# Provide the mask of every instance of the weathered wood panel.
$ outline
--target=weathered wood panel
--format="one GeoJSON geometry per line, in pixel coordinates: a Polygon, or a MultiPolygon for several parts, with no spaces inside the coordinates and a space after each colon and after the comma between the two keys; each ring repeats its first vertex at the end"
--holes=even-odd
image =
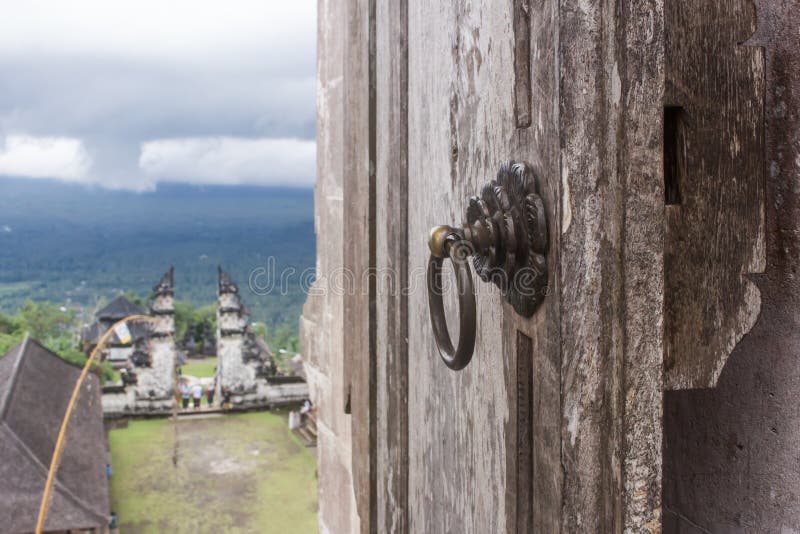
{"type": "Polygon", "coordinates": [[[530,0],[514,0],[514,10],[513,14],[514,30],[514,70],[515,74],[514,89],[516,124],[517,128],[528,128],[532,122],[531,109],[531,6],[530,0]]]}
{"type": "Polygon", "coordinates": [[[665,397],[664,494],[665,533],[680,533],[693,526],[700,532],[736,532],[749,533],[800,531],[800,442],[797,431],[800,426],[800,281],[797,274],[800,251],[800,105],[800,5],[797,1],[758,0],[757,33],[740,46],[763,47],[766,62],[765,121],[765,201],[766,273],[750,276],[761,292],[762,308],[755,326],[737,345],[725,365],[714,388],[666,392],[665,397]]]}
{"type": "Polygon", "coordinates": [[[407,158],[408,138],[408,55],[407,43],[408,9],[406,0],[378,2],[376,14],[376,163],[376,245],[377,273],[376,340],[377,434],[376,438],[377,516],[376,531],[384,533],[404,533],[409,531],[408,514],[408,440],[409,436],[408,397],[408,170],[407,158]]]}
{"type": "Polygon", "coordinates": [[[616,153],[616,128],[607,119],[609,73],[602,67],[613,58],[613,26],[606,28],[602,4],[568,1],[560,14],[560,85],[562,212],[559,238],[561,245],[562,337],[562,399],[563,421],[561,434],[564,470],[564,503],[562,528],[567,532],[618,532],[622,531],[621,420],[621,400],[622,336],[618,312],[621,308],[622,280],[619,270],[621,239],[620,219],[621,189],[616,171],[617,159],[607,157],[616,153]]]}
{"type": "Polygon", "coordinates": [[[623,527],[626,532],[661,532],[661,510],[663,381],[664,235],[664,190],[662,156],[662,111],[656,103],[664,88],[664,0],[652,0],[645,2],[624,2],[619,12],[618,47],[609,82],[611,109],[619,114],[619,167],[624,197],[622,268],[624,282],[622,326],[624,330],[624,367],[621,388],[624,395],[622,433],[623,527]]]}
{"type": "Polygon", "coordinates": [[[761,305],[759,290],[744,275],[765,270],[763,125],[764,61],[761,48],[737,46],[755,32],[755,13],[752,0],[678,0],[666,3],[666,86],[664,104],[681,108],[676,120],[674,139],[665,140],[666,146],[674,145],[674,171],[681,203],[667,206],[665,269],[665,355],[666,385],[668,389],[713,387],[732,349],[756,321],[761,305]]]}
{"type": "Polygon", "coordinates": [[[563,530],[567,532],[657,532],[660,528],[660,468],[661,360],[663,213],[663,188],[660,170],[660,109],[654,107],[663,93],[663,3],[659,0],[636,3],[612,2],[606,4],[569,1],[560,3],[560,120],[562,203],[560,236],[561,249],[562,433],[564,477],[563,530]]]}
{"type": "Polygon", "coordinates": [[[345,19],[345,39],[343,76],[344,92],[343,141],[343,196],[345,207],[343,214],[343,271],[345,278],[343,313],[348,330],[343,338],[344,371],[346,380],[344,392],[345,408],[352,416],[352,474],[361,533],[374,532],[376,508],[375,447],[375,312],[375,192],[374,169],[375,160],[374,67],[374,16],[375,0],[352,0],[344,3],[345,19]]]}
{"type": "MultiPolygon", "coordinates": [[[[666,363],[668,388],[713,384],[732,345],[746,332],[758,312],[758,291],[742,276],[763,266],[759,151],[759,52],[734,47],[747,36],[748,2],[672,2],[665,20],[664,1],[590,3],[578,0],[513,0],[501,5],[486,0],[434,6],[418,0],[377,4],[372,0],[347,3],[344,109],[344,263],[354,274],[355,293],[344,300],[348,333],[343,342],[347,398],[354,417],[352,461],[362,531],[423,532],[585,532],[658,531],[660,527],[662,364],[666,363]],[[461,222],[465,199],[496,173],[498,162],[511,158],[531,161],[539,175],[551,232],[549,296],[533,319],[520,319],[490,286],[478,282],[478,333],[474,363],[454,374],[439,361],[431,333],[424,285],[427,229],[436,224],[461,222]],[[683,107],[668,120],[665,141],[662,104],[683,107]],[[378,267],[376,279],[361,275],[378,267]],[[664,156],[668,173],[665,197],[664,156]]],[[[445,309],[455,319],[455,301],[449,301],[445,309]]]]}
{"type": "MultiPolygon", "coordinates": [[[[530,162],[539,178],[540,193],[546,209],[550,236],[548,259],[549,280],[547,296],[532,319],[525,319],[517,315],[509,305],[504,304],[504,352],[507,369],[509,417],[506,427],[507,491],[519,491],[522,463],[519,454],[525,452],[519,436],[525,433],[529,435],[532,458],[533,485],[531,499],[527,504],[512,493],[506,498],[507,532],[559,532],[561,521],[562,486],[561,445],[561,368],[559,250],[560,207],[560,175],[558,93],[558,2],[554,0],[537,0],[530,2],[516,2],[516,9],[526,8],[530,28],[515,27],[515,41],[519,50],[518,34],[529,33],[530,118],[529,127],[519,120],[509,142],[510,156],[530,162]],[[518,370],[528,367],[518,359],[526,356],[525,339],[530,340],[532,403],[528,429],[518,427],[525,419],[519,417],[519,411],[525,408],[517,387],[523,379],[518,370]],[[527,520],[532,522],[531,528],[525,528],[527,520]]],[[[515,78],[517,88],[527,80],[518,67],[515,78]]]]}
{"type": "MultiPolygon", "coordinates": [[[[498,163],[511,156],[509,142],[515,133],[513,13],[511,3],[479,2],[435,3],[409,0],[409,77],[408,218],[410,291],[409,298],[409,523],[411,532],[463,533],[470,532],[506,532],[506,421],[510,416],[508,402],[510,396],[504,357],[504,338],[502,330],[504,312],[500,295],[479,282],[476,352],[471,364],[461,372],[453,372],[440,361],[431,331],[424,277],[429,254],[426,243],[429,229],[436,224],[457,223],[464,217],[465,199],[496,175],[498,163]]],[[[458,314],[453,302],[446,300],[445,305],[452,327],[458,314]]]]}

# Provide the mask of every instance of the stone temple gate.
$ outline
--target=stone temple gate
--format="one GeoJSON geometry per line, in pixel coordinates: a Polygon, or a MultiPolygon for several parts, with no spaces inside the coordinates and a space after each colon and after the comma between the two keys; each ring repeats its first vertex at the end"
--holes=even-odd
{"type": "MultiPolygon", "coordinates": [[[[151,415],[171,412],[176,402],[178,367],[187,360],[175,338],[175,304],[174,269],[170,268],[153,288],[147,310],[121,295],[96,313],[96,321],[81,332],[82,347],[88,353],[95,347],[105,332],[117,322],[132,315],[148,315],[153,321],[129,322],[130,339],[121,339],[115,331],[106,342],[100,356],[120,371],[121,382],[104,386],[103,404],[105,415],[110,417],[137,414],[151,415]]],[[[249,313],[232,278],[219,266],[218,273],[216,346],[218,359],[214,384],[218,398],[228,397],[233,409],[253,408],[301,402],[309,395],[302,371],[294,375],[283,375],[275,366],[272,353],[264,340],[255,335],[249,328],[249,313]]]]}

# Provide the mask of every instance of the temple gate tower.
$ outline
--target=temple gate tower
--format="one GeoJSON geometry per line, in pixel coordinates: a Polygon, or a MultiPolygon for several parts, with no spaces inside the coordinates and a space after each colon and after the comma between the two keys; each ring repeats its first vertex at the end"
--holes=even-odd
{"type": "Polygon", "coordinates": [[[85,328],[81,334],[82,343],[87,354],[96,346],[103,334],[117,322],[127,317],[147,315],[153,320],[147,321],[128,321],[127,325],[131,339],[120,339],[115,331],[103,351],[103,357],[123,374],[121,384],[104,385],[103,404],[104,415],[112,417],[135,413],[157,414],[170,412],[174,402],[175,369],[177,350],[174,338],[175,328],[174,311],[174,271],[171,267],[153,288],[149,301],[149,312],[122,296],[117,298],[97,314],[97,321],[85,328]]]}
{"type": "Polygon", "coordinates": [[[137,400],[163,401],[168,409],[171,404],[174,389],[176,348],[174,336],[175,332],[174,305],[174,269],[172,266],[162,277],[158,284],[153,287],[150,308],[150,313],[154,320],[151,327],[149,340],[150,366],[138,369],[138,381],[136,389],[137,400]]]}
{"type": "Polygon", "coordinates": [[[246,364],[242,355],[249,313],[241,301],[238,287],[227,273],[219,266],[218,271],[217,345],[218,364],[217,377],[220,388],[225,388],[237,397],[246,394],[253,394],[256,388],[255,369],[246,364]]]}
{"type": "Polygon", "coordinates": [[[277,390],[269,392],[267,378],[276,374],[271,353],[265,342],[248,329],[249,312],[241,299],[238,286],[234,283],[230,276],[219,267],[218,272],[217,346],[217,382],[220,389],[227,389],[231,395],[231,403],[239,406],[265,405],[270,402],[270,396],[277,394],[277,390]]]}

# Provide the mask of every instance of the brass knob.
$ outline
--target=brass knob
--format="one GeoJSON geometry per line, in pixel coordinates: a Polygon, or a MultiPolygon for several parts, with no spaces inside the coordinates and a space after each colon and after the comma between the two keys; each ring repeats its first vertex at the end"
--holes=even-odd
{"type": "Polygon", "coordinates": [[[448,239],[451,240],[457,236],[458,232],[455,228],[445,225],[433,227],[430,231],[429,236],[428,245],[432,255],[439,258],[445,258],[448,254],[446,247],[448,244],[448,239]]]}
{"type": "Polygon", "coordinates": [[[429,307],[433,332],[440,355],[447,366],[455,370],[463,369],[471,360],[474,349],[476,331],[476,303],[471,271],[467,259],[471,255],[474,268],[482,281],[494,283],[500,289],[504,297],[521,316],[531,317],[546,295],[548,233],[546,215],[533,170],[529,164],[510,161],[501,165],[497,178],[484,186],[480,195],[469,198],[465,222],[458,228],[444,225],[431,228],[428,243],[431,254],[428,264],[427,278],[429,307]],[[451,259],[455,270],[459,298],[460,338],[455,349],[448,333],[442,298],[441,269],[445,258],[451,259]]]}

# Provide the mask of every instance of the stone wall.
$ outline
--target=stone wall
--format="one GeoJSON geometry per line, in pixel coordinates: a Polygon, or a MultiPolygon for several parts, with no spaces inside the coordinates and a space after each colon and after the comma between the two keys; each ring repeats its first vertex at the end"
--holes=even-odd
{"type": "Polygon", "coordinates": [[[220,335],[217,342],[218,368],[218,375],[220,387],[225,388],[237,395],[254,392],[256,388],[255,368],[245,363],[242,358],[244,341],[244,334],[238,333],[236,334],[220,335]]]}
{"type": "Polygon", "coordinates": [[[317,177],[315,189],[315,228],[317,248],[317,279],[307,299],[300,322],[300,345],[304,358],[310,398],[317,410],[318,441],[317,446],[319,509],[319,532],[323,534],[359,532],[360,527],[353,488],[351,454],[351,416],[345,413],[343,354],[344,317],[342,295],[329,291],[330,280],[323,274],[336,272],[343,263],[342,134],[343,112],[343,40],[345,36],[344,11],[345,3],[337,0],[318,0],[317,154],[317,177]]]}

